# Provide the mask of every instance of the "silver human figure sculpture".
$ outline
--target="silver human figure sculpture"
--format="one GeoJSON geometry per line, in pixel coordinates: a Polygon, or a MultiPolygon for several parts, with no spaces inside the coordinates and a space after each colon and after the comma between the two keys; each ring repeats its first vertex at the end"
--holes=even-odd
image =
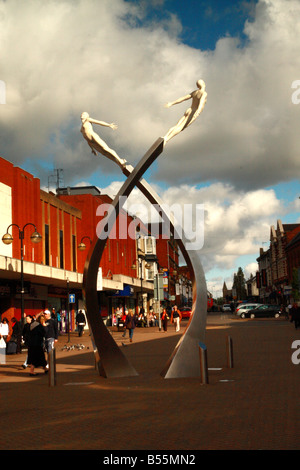
{"type": "MultiPolygon", "coordinates": [[[[165,219],[170,221],[170,226],[172,233],[176,233],[174,222],[163,210],[163,204],[152,188],[142,177],[147,170],[163,151],[166,141],[176,135],[193,122],[202,111],[206,102],[205,84],[201,79],[197,83],[198,89],[186,96],[166,105],[168,107],[188,99],[192,99],[191,107],[187,110],[176,126],[170,129],[164,138],[160,137],[150,148],[135,168],[121,160],[110,148],[110,155],[104,153],[105,143],[92,130],[91,122],[111,127],[115,125],[92,120],[87,113],[82,113],[82,133],[92,149],[94,154],[96,150],[110,158],[118,164],[127,178],[112,203],[118,215],[122,207],[123,195],[127,197],[136,185],[152,205],[156,206],[165,219]]],[[[193,301],[192,314],[184,334],[180,339],[163,370],[161,374],[164,378],[187,377],[200,377],[199,342],[204,342],[206,325],[207,303],[206,295],[207,291],[204,272],[199,258],[194,252],[188,253],[185,245],[186,239],[183,233],[178,241],[179,248],[191,270],[193,286],[193,301]]],[[[89,322],[95,342],[95,356],[100,375],[107,377],[137,376],[137,373],[127,360],[99,317],[99,308],[96,284],[99,266],[105,246],[107,231],[112,215],[108,215],[103,227],[103,231],[106,237],[95,238],[87,258],[85,265],[83,281],[83,288],[89,322]]]]}
{"type": "Polygon", "coordinates": [[[122,168],[125,166],[126,160],[119,157],[116,152],[112,149],[100,138],[98,134],[93,131],[92,123],[104,126],[109,127],[114,130],[117,129],[117,125],[113,123],[107,123],[103,121],[99,121],[91,118],[87,112],[83,112],[81,116],[82,125],[81,132],[91,148],[93,154],[97,155],[96,150],[100,153],[116,163],[122,168]]]}
{"type": "Polygon", "coordinates": [[[168,108],[176,104],[180,103],[189,99],[193,99],[191,105],[186,111],[183,116],[174,127],[172,127],[164,137],[165,143],[182,131],[191,124],[197,118],[204,108],[205,104],[207,100],[207,93],[205,90],[205,82],[202,80],[198,80],[196,83],[198,89],[185,96],[182,97],[172,102],[169,102],[164,106],[168,108]]]}

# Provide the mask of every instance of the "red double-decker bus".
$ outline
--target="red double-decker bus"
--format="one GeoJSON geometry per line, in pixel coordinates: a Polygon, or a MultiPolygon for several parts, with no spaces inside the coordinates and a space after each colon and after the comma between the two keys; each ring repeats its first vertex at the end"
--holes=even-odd
{"type": "Polygon", "coordinates": [[[211,311],[211,310],[213,306],[213,298],[208,295],[207,296],[207,311],[211,311]]]}

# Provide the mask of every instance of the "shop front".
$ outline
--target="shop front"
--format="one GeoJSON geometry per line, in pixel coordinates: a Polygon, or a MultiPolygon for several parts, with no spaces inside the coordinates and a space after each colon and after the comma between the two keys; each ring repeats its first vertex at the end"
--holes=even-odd
{"type": "Polygon", "coordinates": [[[117,290],[114,294],[109,297],[109,306],[110,318],[113,325],[117,324],[116,312],[118,311],[122,315],[131,308],[135,312],[136,307],[137,303],[137,298],[136,300],[133,287],[129,285],[124,285],[124,288],[121,290],[117,290]]]}

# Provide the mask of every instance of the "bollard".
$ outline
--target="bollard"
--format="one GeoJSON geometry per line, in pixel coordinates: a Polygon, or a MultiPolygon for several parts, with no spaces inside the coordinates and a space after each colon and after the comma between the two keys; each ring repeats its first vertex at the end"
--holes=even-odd
{"type": "Polygon", "coordinates": [[[232,339],[229,335],[227,338],[227,364],[228,368],[233,368],[233,348],[232,339]]]}
{"type": "Polygon", "coordinates": [[[55,348],[54,348],[48,353],[49,369],[49,386],[56,386],[56,355],[55,348]]]}
{"type": "Polygon", "coordinates": [[[200,368],[201,384],[207,384],[209,383],[208,376],[207,357],[207,349],[205,344],[201,343],[199,343],[199,348],[200,364],[200,368]]]}
{"type": "Polygon", "coordinates": [[[93,347],[94,355],[94,364],[95,370],[99,371],[99,369],[100,357],[92,335],[91,333],[91,339],[93,347]]]}

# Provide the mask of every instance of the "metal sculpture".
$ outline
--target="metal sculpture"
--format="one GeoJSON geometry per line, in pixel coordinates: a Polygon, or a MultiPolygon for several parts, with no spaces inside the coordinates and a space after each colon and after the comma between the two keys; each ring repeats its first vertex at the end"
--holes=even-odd
{"type": "MultiPolygon", "coordinates": [[[[136,185],[158,211],[164,220],[168,220],[168,216],[165,212],[161,200],[151,187],[142,177],[145,172],[162,152],[165,144],[169,139],[188,126],[202,111],[206,101],[205,83],[198,80],[197,85],[199,89],[176,102],[180,102],[192,97],[192,105],[177,125],[170,129],[164,138],[159,138],[146,153],[135,168],[117,161],[127,179],[114,199],[111,207],[111,211],[102,221],[102,231],[99,237],[95,238],[90,248],[85,264],[83,282],[83,288],[85,299],[87,316],[92,333],[93,340],[96,347],[96,359],[100,375],[107,377],[118,377],[139,375],[129,362],[108,331],[101,318],[96,286],[99,265],[102,257],[106,241],[109,235],[108,228],[112,226],[111,221],[118,216],[122,204],[136,185]]],[[[201,263],[197,253],[185,249],[185,237],[180,238],[176,231],[174,221],[170,219],[170,230],[177,239],[179,247],[192,274],[193,296],[192,314],[185,331],[170,357],[161,374],[164,378],[185,377],[194,377],[200,375],[200,369],[198,347],[199,341],[203,342],[205,333],[207,302],[207,294],[205,277],[201,263]]]]}

